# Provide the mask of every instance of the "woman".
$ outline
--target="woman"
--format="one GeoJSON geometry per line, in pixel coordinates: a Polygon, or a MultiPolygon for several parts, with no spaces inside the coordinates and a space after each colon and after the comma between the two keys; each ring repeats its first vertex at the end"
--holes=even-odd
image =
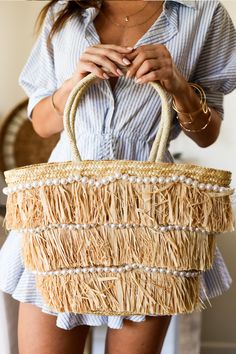
{"type": "MultiPolygon", "coordinates": [[[[160,113],[160,101],[148,82],[158,80],[172,97],[174,102],[171,141],[182,131],[203,148],[213,144],[218,137],[223,116],[223,96],[236,88],[236,32],[227,11],[218,1],[109,1],[50,1],[41,14],[44,21],[40,35],[20,76],[20,83],[29,96],[28,115],[36,132],[44,138],[61,131],[61,138],[51,155],[49,161],[66,161],[71,159],[70,149],[63,130],[62,113],[68,96],[76,83],[92,71],[101,79],[99,84],[89,88],[84,103],[80,105],[76,122],[76,136],[82,159],[121,159],[146,160],[158,128],[160,113]],[[205,91],[207,99],[207,108],[200,102],[199,94],[205,91]],[[199,83],[200,91],[193,89],[192,82],[199,83]]],[[[0,288],[20,301],[19,324],[19,344],[20,354],[77,354],[82,353],[90,326],[106,324],[108,328],[106,339],[106,354],[155,354],[160,352],[170,320],[170,316],[102,316],[89,314],[57,313],[46,307],[35,287],[34,276],[23,267],[20,255],[20,235],[11,231],[1,252],[0,277],[0,288]]],[[[202,299],[219,295],[230,287],[231,279],[218,249],[213,268],[205,273],[202,282],[202,299]]],[[[166,161],[173,161],[170,153],[166,150],[166,161]]]]}

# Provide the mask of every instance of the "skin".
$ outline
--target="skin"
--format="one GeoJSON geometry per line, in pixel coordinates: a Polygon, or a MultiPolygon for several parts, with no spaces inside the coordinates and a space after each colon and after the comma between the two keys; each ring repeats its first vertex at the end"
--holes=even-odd
{"type": "MultiPolygon", "coordinates": [[[[126,75],[138,80],[137,84],[143,85],[151,81],[159,80],[167,91],[172,95],[178,108],[185,112],[192,112],[200,109],[199,97],[178,70],[173,61],[171,55],[165,46],[160,44],[145,45],[132,49],[137,41],[157,19],[160,14],[161,10],[155,16],[141,26],[127,29],[122,29],[115,26],[101,13],[95,18],[94,23],[102,43],[87,48],[81,56],[76,69],[72,77],[65,81],[55,94],[54,101],[59,111],[63,112],[66,101],[75,84],[90,72],[94,73],[102,80],[109,80],[113,89],[118,77],[125,74],[119,71],[120,65],[126,68],[126,75]]],[[[78,326],[74,329],[69,331],[63,330],[56,327],[56,317],[42,313],[41,309],[29,304],[20,303],[18,331],[20,354],[82,354],[89,326],[78,326]]],[[[146,321],[138,323],[125,320],[122,330],[107,328],[106,341],[106,354],[159,354],[172,316],[163,316],[157,317],[147,316],[146,321]]],[[[35,107],[32,116],[33,129],[42,137],[48,137],[63,130],[63,124],[62,117],[53,110],[50,97],[42,99],[35,107]]],[[[219,134],[221,119],[218,113],[211,106],[212,114],[211,122],[205,130],[200,133],[185,133],[201,147],[207,147],[215,141],[219,134]]],[[[131,14],[143,7],[143,1],[126,1],[103,1],[103,11],[117,22],[121,22],[120,14],[131,14]]],[[[149,5],[132,20],[134,24],[139,23],[150,16],[160,5],[160,1],[150,1],[149,5]]],[[[206,116],[200,113],[191,129],[198,129],[206,123],[206,116]]],[[[182,120],[186,119],[185,116],[178,115],[182,120]]]]}

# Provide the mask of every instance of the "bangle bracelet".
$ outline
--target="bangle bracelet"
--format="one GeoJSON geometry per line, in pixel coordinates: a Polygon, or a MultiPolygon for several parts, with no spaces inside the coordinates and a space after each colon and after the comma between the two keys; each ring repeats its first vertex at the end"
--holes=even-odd
{"type": "Polygon", "coordinates": [[[206,129],[210,122],[212,117],[211,111],[209,107],[208,106],[208,111],[210,114],[208,118],[207,123],[202,127],[198,129],[189,129],[184,126],[180,121],[179,119],[179,123],[180,125],[185,131],[189,132],[193,132],[194,133],[204,131],[202,130],[206,129]]]}
{"type": "Polygon", "coordinates": [[[52,106],[54,110],[57,114],[58,115],[61,117],[63,117],[63,113],[60,112],[56,106],[54,100],[54,96],[57,91],[56,91],[52,94],[51,99],[52,106]]]}
{"type": "Polygon", "coordinates": [[[174,101],[173,99],[173,103],[172,107],[177,113],[182,114],[188,116],[190,119],[191,120],[184,123],[186,124],[192,124],[194,121],[193,116],[196,115],[202,111],[206,114],[207,113],[208,113],[207,101],[206,100],[206,95],[204,91],[201,87],[200,85],[193,83],[189,83],[189,85],[195,88],[200,94],[200,100],[201,108],[193,112],[185,112],[178,110],[174,101]]]}

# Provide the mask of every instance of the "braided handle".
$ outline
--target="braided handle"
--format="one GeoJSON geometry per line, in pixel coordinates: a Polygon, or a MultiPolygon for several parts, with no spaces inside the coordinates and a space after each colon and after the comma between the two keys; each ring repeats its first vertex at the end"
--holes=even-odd
{"type": "MultiPolygon", "coordinates": [[[[77,108],[82,96],[86,91],[90,85],[99,80],[99,79],[94,73],[89,74],[80,81],[78,83],[74,88],[68,97],[64,111],[63,121],[65,130],[69,139],[71,147],[72,152],[73,160],[77,161],[81,161],[81,157],[76,143],[75,126],[75,120],[77,108]]],[[[148,161],[155,162],[159,162],[163,161],[167,145],[171,127],[171,122],[172,118],[171,111],[171,107],[168,101],[168,94],[162,87],[160,83],[154,82],[150,83],[158,93],[161,99],[162,108],[160,125],[151,149],[148,161]]]]}

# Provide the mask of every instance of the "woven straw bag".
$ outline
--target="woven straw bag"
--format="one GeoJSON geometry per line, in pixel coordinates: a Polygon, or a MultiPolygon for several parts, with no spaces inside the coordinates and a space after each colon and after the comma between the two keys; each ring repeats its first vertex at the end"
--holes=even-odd
{"type": "Polygon", "coordinates": [[[46,304],[53,309],[60,312],[89,313],[108,315],[155,314],[168,315],[180,313],[188,313],[205,307],[200,295],[201,276],[204,271],[212,267],[216,245],[216,234],[235,230],[230,197],[234,191],[230,188],[231,172],[187,164],[165,163],[163,160],[171,125],[171,108],[168,102],[168,96],[159,83],[150,83],[161,97],[162,111],[160,126],[152,147],[148,161],[120,160],[86,160],[82,161],[77,147],[74,126],[76,111],[82,96],[90,85],[96,81],[94,74],[88,74],[72,91],[67,101],[64,113],[64,126],[70,140],[73,157],[73,162],[45,163],[5,171],[7,186],[3,191],[8,195],[5,225],[8,230],[18,230],[22,235],[22,254],[25,267],[36,275],[37,286],[46,304]]]}

